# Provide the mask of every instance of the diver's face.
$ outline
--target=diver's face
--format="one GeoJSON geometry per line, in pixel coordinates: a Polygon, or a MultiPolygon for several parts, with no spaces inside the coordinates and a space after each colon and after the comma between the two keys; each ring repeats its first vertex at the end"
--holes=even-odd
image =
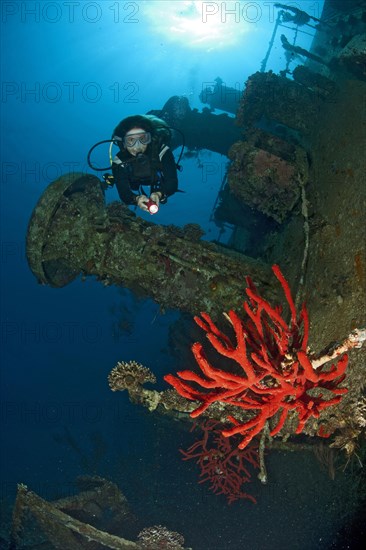
{"type": "Polygon", "coordinates": [[[150,133],[141,128],[133,128],[126,133],[124,139],[124,145],[127,150],[131,155],[136,156],[146,151],[147,147],[151,140],[151,136],[150,133]]]}

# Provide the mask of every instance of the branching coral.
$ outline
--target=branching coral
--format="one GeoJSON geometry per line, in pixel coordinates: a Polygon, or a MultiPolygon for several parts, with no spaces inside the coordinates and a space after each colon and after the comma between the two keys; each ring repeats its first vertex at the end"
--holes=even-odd
{"type": "Polygon", "coordinates": [[[273,270],[281,284],[290,310],[291,317],[290,324],[286,322],[281,314],[281,308],[272,306],[258,294],[251,280],[247,278],[248,287],[246,290],[249,300],[243,304],[248,318],[245,322],[233,311],[229,312],[228,316],[235,333],[235,343],[215,325],[210,316],[203,312],[200,317],[195,317],[195,321],[205,332],[210,343],[221,356],[234,361],[241,374],[235,374],[228,368],[217,368],[210,363],[200,343],[194,343],[192,351],[203,375],[187,370],[178,372],[178,377],[168,374],[164,379],[173,386],[179,394],[190,400],[200,401],[201,405],[191,413],[191,417],[197,417],[207,410],[212,403],[221,402],[232,405],[239,409],[252,412],[253,416],[246,422],[239,421],[234,415],[227,418],[234,426],[221,432],[227,437],[239,434],[243,437],[238,447],[243,450],[256,435],[260,433],[268,419],[272,420],[272,436],[280,432],[290,411],[295,410],[298,415],[298,425],[295,433],[302,433],[306,421],[312,416],[317,418],[322,410],[339,402],[348,389],[339,386],[345,377],[348,357],[345,353],[328,371],[313,368],[308,347],[309,324],[307,311],[305,305],[297,315],[289,286],[278,266],[274,265],[273,270]]]}
{"type": "Polygon", "coordinates": [[[187,451],[180,450],[186,460],[195,459],[201,470],[201,479],[199,483],[209,482],[211,490],[216,494],[222,494],[226,496],[229,504],[239,499],[248,499],[256,504],[256,499],[251,495],[247,493],[243,490],[243,486],[251,480],[251,469],[259,469],[259,460],[258,449],[253,446],[249,446],[243,450],[238,449],[226,438],[220,433],[219,424],[214,421],[210,420],[200,426],[203,431],[203,438],[191,445],[187,451]]]}

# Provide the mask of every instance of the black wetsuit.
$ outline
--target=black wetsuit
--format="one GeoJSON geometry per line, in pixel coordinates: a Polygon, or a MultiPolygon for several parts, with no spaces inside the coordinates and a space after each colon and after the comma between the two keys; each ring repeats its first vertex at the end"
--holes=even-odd
{"type": "Polygon", "coordinates": [[[177,190],[178,184],[177,171],[174,157],[169,147],[163,144],[154,156],[152,146],[149,144],[144,154],[134,157],[126,150],[120,151],[113,160],[112,169],[114,179],[120,198],[127,205],[136,204],[136,199],[142,193],[141,186],[150,186],[149,194],[156,191],[160,191],[163,194],[160,202],[164,203],[168,197],[174,194],[177,190]]]}

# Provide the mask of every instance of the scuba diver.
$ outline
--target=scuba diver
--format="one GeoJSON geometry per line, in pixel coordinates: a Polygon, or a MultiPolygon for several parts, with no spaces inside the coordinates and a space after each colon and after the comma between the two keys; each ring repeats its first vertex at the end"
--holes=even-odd
{"type": "Polygon", "coordinates": [[[162,120],[151,115],[134,115],[123,119],[114,130],[113,137],[114,142],[118,145],[120,150],[113,159],[112,166],[113,179],[120,198],[127,205],[137,205],[140,209],[153,213],[157,212],[160,204],[165,204],[169,196],[173,195],[177,191],[178,185],[177,168],[173,154],[167,143],[170,138],[170,132],[166,123],[162,120]],[[143,186],[149,186],[148,196],[143,189],[143,186]]]}
{"type": "Polygon", "coordinates": [[[115,129],[111,139],[101,141],[92,146],[88,153],[87,160],[89,167],[95,171],[103,171],[112,169],[112,174],[104,173],[103,178],[108,187],[115,184],[121,201],[128,205],[135,205],[144,211],[154,214],[159,210],[159,205],[167,202],[168,197],[178,191],[178,183],[177,170],[181,171],[182,167],[179,163],[182,157],[185,145],[184,134],[178,129],[172,128],[163,120],[152,114],[130,116],[122,120],[115,129]],[[91,156],[96,147],[109,142],[109,154],[110,166],[102,168],[94,165],[91,160],[91,156]],[[177,163],[169,146],[172,138],[172,129],[181,135],[182,146],[177,163]],[[119,151],[113,158],[112,153],[112,145],[119,146],[119,151]],[[145,193],[144,186],[149,186],[149,191],[145,193]]]}

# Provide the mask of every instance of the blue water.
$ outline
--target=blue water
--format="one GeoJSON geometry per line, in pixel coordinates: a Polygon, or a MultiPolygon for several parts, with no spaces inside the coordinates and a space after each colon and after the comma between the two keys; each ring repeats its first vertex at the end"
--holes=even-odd
{"type": "MultiPolygon", "coordinates": [[[[193,441],[172,422],[162,421],[129,402],[126,394],[111,393],[106,377],[117,361],[137,360],[152,369],[159,378],[177,368],[168,343],[169,326],[180,316],[176,311],[160,312],[158,305],[149,300],[139,300],[127,290],[103,286],[90,278],[58,290],[38,285],[25,259],[25,237],[31,212],[45,188],[57,177],[71,170],[91,172],[85,163],[88,150],[97,141],[109,138],[115,126],[123,117],[160,108],[173,94],[187,97],[192,108],[203,109],[198,97],[203,88],[220,76],[226,85],[242,90],[248,76],[260,69],[272,32],[276,12],[269,2],[104,2],[2,2],[1,67],[2,80],[1,283],[1,406],[2,420],[1,497],[12,499],[19,481],[48,499],[69,494],[77,474],[102,474],[118,484],[145,526],[160,523],[185,535],[186,545],[196,549],[329,548],[340,526],[333,486],[325,474],[291,456],[270,458],[272,483],[264,488],[254,479],[252,486],[259,505],[243,501],[228,507],[224,497],[211,495],[205,486],[197,485],[198,474],[193,465],[182,463],[177,448],[193,441]],[[122,319],[124,329],[117,329],[122,319]]],[[[199,159],[185,159],[179,185],[186,193],[174,195],[156,218],[156,223],[181,225],[192,222],[202,224],[208,240],[218,239],[219,229],[210,219],[227,161],[226,157],[202,150],[199,159]]],[[[285,68],[286,61],[278,36],[266,67],[277,72],[285,68]]],[[[319,18],[323,2],[300,1],[300,8],[319,18]]],[[[308,49],[312,33],[299,35],[298,44],[308,49]]],[[[109,190],[107,201],[117,200],[116,190],[109,190]]],[[[98,152],[100,162],[108,161],[106,152],[98,152]]]]}

